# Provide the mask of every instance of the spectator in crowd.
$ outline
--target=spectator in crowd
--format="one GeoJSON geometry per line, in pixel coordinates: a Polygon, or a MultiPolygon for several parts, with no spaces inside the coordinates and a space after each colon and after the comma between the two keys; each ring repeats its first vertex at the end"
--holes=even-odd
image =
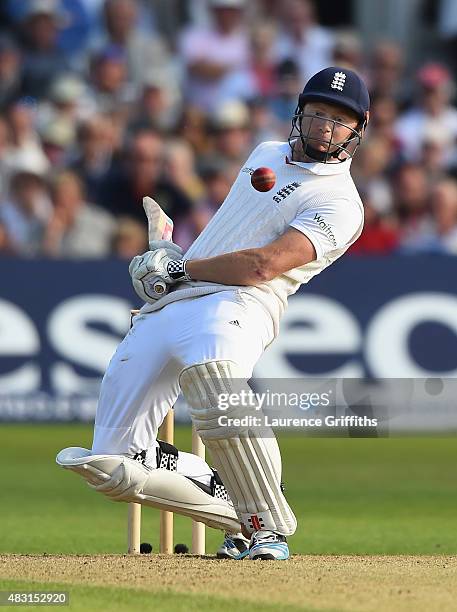
{"type": "Polygon", "coordinates": [[[124,159],[119,167],[115,166],[108,175],[102,185],[100,192],[101,202],[105,208],[117,216],[129,216],[144,223],[144,212],[142,206],[142,199],[146,194],[157,200],[168,215],[174,220],[176,227],[187,220],[192,208],[192,201],[178,188],[163,176],[164,154],[164,143],[160,135],[152,131],[141,131],[132,136],[126,147],[124,159]]]}
{"type": "Polygon", "coordinates": [[[445,175],[446,163],[446,158],[448,153],[447,148],[449,145],[447,133],[437,130],[432,126],[428,126],[424,132],[422,140],[422,146],[419,161],[425,172],[430,185],[440,179],[445,175]]]}
{"type": "Polygon", "coordinates": [[[166,145],[165,158],[164,175],[170,183],[177,187],[192,201],[193,205],[186,224],[179,224],[176,229],[174,235],[176,241],[183,249],[187,249],[200,232],[202,228],[196,221],[194,212],[196,203],[200,201],[205,195],[205,188],[208,189],[196,171],[196,161],[194,153],[191,146],[185,141],[176,139],[171,141],[166,145]]]}
{"type": "Polygon", "coordinates": [[[282,129],[285,127],[278,121],[277,121],[268,102],[268,99],[264,97],[257,97],[250,100],[248,104],[249,112],[249,125],[251,133],[251,146],[254,147],[262,142],[271,141],[277,141],[286,139],[290,131],[290,117],[287,125],[287,129],[282,129]]]}
{"type": "Polygon", "coordinates": [[[117,46],[112,45],[98,52],[93,58],[91,64],[91,85],[90,95],[92,104],[102,113],[119,112],[123,112],[126,116],[135,99],[135,91],[127,80],[127,71],[126,56],[124,50],[117,46]]]}
{"type": "Polygon", "coordinates": [[[392,217],[384,217],[372,203],[368,194],[361,192],[365,215],[365,221],[362,233],[358,240],[350,247],[349,253],[360,255],[385,255],[393,253],[398,248],[399,234],[397,225],[392,217]]]}
{"type": "Polygon", "coordinates": [[[83,181],[84,190],[90,202],[98,202],[100,198],[100,187],[111,166],[114,144],[113,124],[109,117],[101,114],[95,114],[80,123],[77,132],[78,153],[69,166],[79,177],[83,181]]]}
{"type": "MultiPolygon", "coordinates": [[[[92,39],[98,36],[100,36],[103,29],[103,8],[105,0],[78,0],[83,6],[83,10],[85,14],[82,19],[82,22],[72,23],[71,18],[76,11],[70,10],[70,23],[68,23],[66,19],[62,29],[62,36],[65,36],[68,30],[78,26],[83,29],[88,23],[89,31],[87,35],[89,38],[88,44],[92,44],[92,39]]],[[[63,0],[65,9],[66,11],[68,3],[73,3],[73,0],[63,0]]],[[[83,44],[86,44],[86,37],[83,32],[83,44]]]]}
{"type": "Polygon", "coordinates": [[[250,128],[250,117],[247,105],[240,101],[229,101],[217,108],[211,118],[211,124],[213,140],[213,148],[212,155],[215,155],[224,161],[231,172],[238,171],[250,152],[252,135],[250,128]]]}
{"type": "Polygon", "coordinates": [[[279,123],[281,131],[285,134],[290,131],[291,123],[291,119],[297,106],[297,97],[302,88],[300,78],[298,64],[292,59],[286,59],[277,65],[276,92],[270,99],[269,105],[275,118],[279,123]]]}
{"type": "Polygon", "coordinates": [[[276,23],[278,23],[280,19],[280,10],[281,4],[276,0],[257,0],[254,2],[249,2],[248,6],[249,12],[249,16],[253,22],[270,20],[276,23]]]}
{"type": "Polygon", "coordinates": [[[46,125],[41,134],[41,138],[43,150],[53,169],[62,169],[68,164],[68,152],[73,147],[75,136],[74,126],[63,118],[58,118],[54,121],[46,125]]]}
{"type": "Polygon", "coordinates": [[[23,94],[40,99],[44,98],[48,93],[52,81],[58,74],[67,70],[69,66],[66,56],[58,46],[59,4],[57,0],[30,0],[22,22],[22,32],[24,39],[25,49],[22,67],[22,80],[23,94]]]}
{"type": "Polygon", "coordinates": [[[431,194],[431,208],[434,218],[434,228],[431,235],[436,239],[439,245],[438,251],[453,255],[457,255],[457,180],[449,178],[442,178],[433,188],[431,194]]]}
{"type": "Polygon", "coordinates": [[[195,226],[197,235],[203,230],[222,204],[229,193],[232,184],[235,178],[234,174],[230,174],[225,163],[222,159],[214,157],[201,167],[200,175],[206,187],[206,192],[203,198],[199,201],[192,214],[192,219],[195,226]]]}
{"type": "Polygon", "coordinates": [[[43,149],[53,167],[61,167],[68,162],[69,153],[75,145],[76,131],[76,123],[80,117],[89,112],[84,83],[74,75],[69,73],[58,76],[52,83],[50,89],[48,100],[39,105],[37,113],[37,129],[41,137],[43,149]]]}
{"type": "Polygon", "coordinates": [[[6,226],[0,220],[0,256],[12,256],[16,255],[15,250],[7,230],[6,226]]]}
{"type": "Polygon", "coordinates": [[[275,44],[275,58],[278,62],[287,59],[295,59],[299,65],[302,84],[306,82],[311,76],[332,63],[332,55],[334,44],[334,37],[331,32],[320,26],[317,22],[313,3],[309,0],[284,0],[280,5],[281,29],[275,44]]]}
{"type": "Polygon", "coordinates": [[[395,126],[398,114],[396,102],[393,98],[386,95],[381,95],[372,97],[370,111],[370,122],[368,128],[368,135],[382,139],[389,143],[393,159],[400,153],[401,144],[395,130],[395,126]]]}
{"type": "Polygon", "coordinates": [[[142,84],[141,91],[138,102],[129,127],[129,131],[134,132],[140,129],[149,129],[156,130],[160,132],[170,132],[175,128],[178,121],[180,109],[180,100],[169,84],[169,79],[163,71],[155,71],[145,75],[142,84]]]}
{"type": "Polygon", "coordinates": [[[19,49],[11,36],[7,34],[0,34],[0,111],[5,111],[8,106],[16,99],[20,96],[20,89],[21,85],[20,72],[21,57],[19,49]]]}
{"type": "Polygon", "coordinates": [[[248,69],[252,83],[253,94],[260,97],[270,96],[274,93],[276,84],[276,64],[274,58],[273,48],[276,35],[276,28],[269,22],[260,22],[252,27],[250,36],[251,54],[251,63],[248,69]]]}
{"type": "Polygon", "coordinates": [[[199,158],[205,156],[210,151],[210,140],[208,136],[208,121],[206,113],[196,106],[192,106],[186,104],[182,112],[176,131],[176,137],[180,137],[191,145],[195,153],[199,158]]]}
{"type": "Polygon", "coordinates": [[[346,67],[362,74],[364,70],[364,57],[362,51],[362,44],[360,39],[356,32],[349,30],[345,30],[338,33],[335,38],[332,56],[332,65],[346,67]]]}
{"type": "Polygon", "coordinates": [[[407,90],[408,82],[405,87],[404,70],[404,59],[402,49],[394,41],[382,40],[375,45],[372,51],[368,71],[368,80],[370,92],[370,96],[373,98],[379,97],[391,99],[399,105],[403,107],[407,101],[407,90]]]}
{"type": "Polygon", "coordinates": [[[110,124],[110,128],[112,147],[112,161],[110,165],[119,164],[124,155],[128,136],[128,121],[130,114],[125,107],[105,114],[110,124]]]}
{"type": "Polygon", "coordinates": [[[130,260],[140,253],[145,253],[148,249],[148,239],[146,225],[129,217],[120,217],[112,239],[111,251],[113,255],[122,259],[130,260]]]}
{"type": "Polygon", "coordinates": [[[430,192],[430,203],[429,214],[425,217],[416,234],[410,237],[403,250],[410,254],[428,253],[457,255],[457,183],[454,179],[444,178],[434,185],[430,192]]]}
{"type": "Polygon", "coordinates": [[[450,164],[457,156],[457,149],[455,144],[457,137],[457,110],[450,104],[454,91],[454,86],[449,72],[443,65],[431,63],[423,66],[416,75],[420,90],[418,103],[399,117],[396,126],[396,132],[401,144],[402,152],[406,159],[412,161],[418,161],[423,143],[424,134],[429,130],[435,130],[443,134],[446,139],[447,158],[446,163],[450,164]]]}
{"type": "Polygon", "coordinates": [[[12,172],[16,170],[24,170],[39,174],[45,174],[48,170],[50,166],[49,162],[44,152],[38,135],[35,128],[36,107],[31,105],[27,99],[22,99],[9,106],[6,116],[10,132],[10,137],[9,146],[5,158],[5,163],[7,167],[12,172]]]}
{"type": "Polygon", "coordinates": [[[39,253],[45,229],[51,215],[52,207],[45,182],[41,176],[25,171],[20,171],[11,176],[9,197],[0,204],[0,221],[6,230],[10,244],[16,253],[23,256],[33,256],[39,253]]]}
{"type": "Polygon", "coordinates": [[[115,46],[123,50],[126,59],[127,79],[137,87],[141,86],[145,69],[152,72],[158,70],[169,72],[173,70],[170,55],[163,37],[156,32],[148,32],[147,34],[137,27],[138,23],[138,0],[105,0],[103,8],[103,17],[104,31],[102,37],[95,44],[96,49],[100,50],[110,46],[115,46]]]}
{"type": "Polygon", "coordinates": [[[249,35],[244,24],[244,0],[210,0],[212,23],[207,29],[192,25],[182,33],[180,44],[180,56],[184,64],[186,81],[185,88],[187,102],[207,111],[212,112],[221,104],[230,99],[251,97],[254,93],[246,76],[246,69],[251,62],[249,35]]]}
{"type": "Polygon", "coordinates": [[[428,225],[428,209],[427,205],[430,190],[424,169],[419,164],[405,163],[398,168],[394,176],[393,186],[394,206],[394,210],[398,218],[400,230],[399,245],[400,249],[404,252],[413,252],[416,248],[418,237],[428,225]]]}
{"type": "Polygon", "coordinates": [[[82,183],[74,173],[66,171],[59,174],[54,178],[51,188],[52,200],[54,207],[53,214],[46,228],[41,251],[48,256],[66,258],[96,258],[105,257],[111,252],[111,242],[116,226],[114,218],[106,211],[85,201],[82,183]]]}
{"type": "Polygon", "coordinates": [[[92,28],[96,28],[96,21],[94,18],[93,11],[100,11],[100,7],[96,7],[102,0],[60,0],[61,8],[62,18],[59,24],[58,45],[68,59],[70,65],[73,70],[82,73],[86,66],[92,28]]]}
{"type": "Polygon", "coordinates": [[[195,202],[204,197],[205,187],[201,179],[196,172],[196,164],[195,155],[190,144],[183,140],[176,139],[170,141],[166,144],[164,174],[169,181],[180,189],[186,194],[188,198],[195,202]]]}
{"type": "Polygon", "coordinates": [[[392,150],[388,140],[378,137],[370,135],[365,142],[361,144],[359,154],[354,158],[352,168],[352,174],[357,186],[365,193],[366,198],[370,205],[378,214],[383,215],[390,214],[392,210],[392,190],[388,175],[392,158],[392,150]]]}
{"type": "Polygon", "coordinates": [[[59,120],[64,121],[71,125],[74,129],[76,122],[83,119],[95,112],[95,105],[90,101],[85,84],[81,78],[75,74],[69,73],[65,73],[58,76],[52,81],[47,99],[39,105],[37,120],[38,131],[54,121],[59,120]]]}

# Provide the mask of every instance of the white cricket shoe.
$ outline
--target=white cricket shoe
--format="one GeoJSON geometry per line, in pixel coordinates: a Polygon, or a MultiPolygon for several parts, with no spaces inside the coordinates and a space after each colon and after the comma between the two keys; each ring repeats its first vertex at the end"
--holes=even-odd
{"type": "Polygon", "coordinates": [[[249,558],[253,560],[261,559],[264,560],[285,560],[289,558],[289,550],[286,538],[285,536],[278,534],[273,531],[261,530],[253,533],[251,537],[249,551],[249,558]]]}
{"type": "Polygon", "coordinates": [[[241,532],[240,533],[232,534],[226,533],[224,541],[222,545],[218,550],[216,556],[221,559],[228,559],[241,560],[248,556],[250,540],[244,537],[241,532]]]}

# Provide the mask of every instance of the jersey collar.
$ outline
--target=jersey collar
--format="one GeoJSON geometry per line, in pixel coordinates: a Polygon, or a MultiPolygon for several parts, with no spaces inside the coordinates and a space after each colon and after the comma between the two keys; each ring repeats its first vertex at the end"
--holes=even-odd
{"type": "Polygon", "coordinates": [[[320,162],[300,162],[292,160],[289,154],[286,154],[285,159],[285,164],[294,165],[302,168],[309,173],[317,175],[335,175],[349,173],[351,163],[352,159],[350,158],[340,163],[327,163],[327,164],[320,162]]]}

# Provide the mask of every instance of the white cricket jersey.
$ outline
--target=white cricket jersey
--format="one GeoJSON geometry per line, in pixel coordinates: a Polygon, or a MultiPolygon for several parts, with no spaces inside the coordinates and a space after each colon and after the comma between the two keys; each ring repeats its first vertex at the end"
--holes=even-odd
{"type": "MultiPolygon", "coordinates": [[[[240,288],[260,301],[271,315],[276,333],[289,296],[341,256],[360,235],[363,227],[363,206],[350,174],[350,160],[333,164],[296,162],[291,160],[291,150],[288,142],[264,142],[254,150],[241,170],[223,204],[185,254],[185,259],[198,259],[211,257],[234,251],[265,246],[275,240],[291,226],[305,234],[315,247],[317,259],[300,267],[288,271],[272,280],[253,287],[240,288]],[[276,174],[276,184],[269,192],[259,192],[251,186],[251,174],[259,167],[270,167],[276,174]]],[[[171,302],[240,287],[236,287],[201,281],[193,281],[189,283],[179,283],[172,287],[170,292],[153,304],[145,304],[141,312],[153,312],[171,302]]]]}

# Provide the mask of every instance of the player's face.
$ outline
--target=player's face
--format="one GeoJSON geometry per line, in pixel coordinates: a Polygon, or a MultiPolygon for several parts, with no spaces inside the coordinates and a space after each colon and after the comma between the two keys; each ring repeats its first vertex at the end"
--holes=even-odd
{"type": "Polygon", "coordinates": [[[350,128],[356,129],[358,124],[358,119],[355,113],[344,107],[338,105],[321,102],[308,102],[303,108],[302,133],[304,136],[308,135],[308,141],[311,146],[319,151],[324,152],[328,151],[332,152],[336,150],[337,146],[345,142],[353,133],[350,128]]]}

